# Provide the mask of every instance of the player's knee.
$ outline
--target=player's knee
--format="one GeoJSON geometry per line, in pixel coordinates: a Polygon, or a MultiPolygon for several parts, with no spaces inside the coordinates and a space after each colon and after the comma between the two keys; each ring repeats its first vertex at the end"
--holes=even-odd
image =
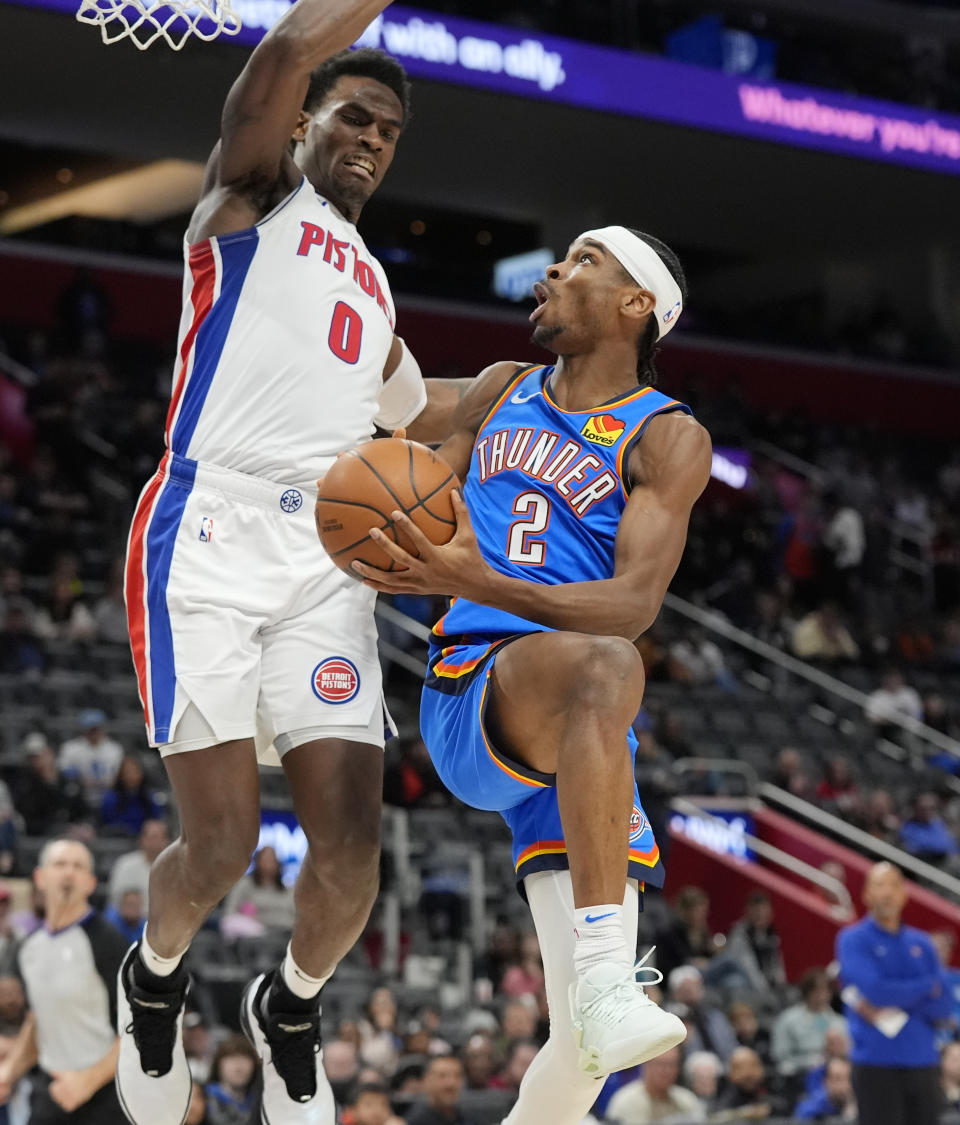
{"type": "Polygon", "coordinates": [[[639,708],[644,688],[644,671],[641,657],[632,643],[623,638],[612,636],[583,636],[576,647],[566,678],[569,686],[568,697],[579,708],[606,710],[623,708],[632,717],[639,708]]]}
{"type": "Polygon", "coordinates": [[[212,818],[209,824],[189,835],[190,867],[211,887],[230,889],[245,874],[259,839],[259,824],[225,818],[212,818]]]}
{"type": "Polygon", "coordinates": [[[368,897],[375,894],[379,882],[380,860],[380,838],[379,827],[359,821],[333,838],[326,834],[318,838],[308,835],[307,864],[316,877],[328,887],[347,898],[368,897]]]}

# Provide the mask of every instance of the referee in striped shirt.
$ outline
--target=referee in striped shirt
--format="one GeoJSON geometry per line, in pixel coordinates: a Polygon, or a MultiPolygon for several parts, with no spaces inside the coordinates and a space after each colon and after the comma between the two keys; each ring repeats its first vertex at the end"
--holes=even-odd
{"type": "Polygon", "coordinates": [[[126,950],[126,940],[91,908],[89,900],[96,886],[92,855],[85,845],[76,840],[58,839],[45,844],[33,877],[45,896],[45,925],[25,939],[18,951],[17,964],[31,1010],[8,1059],[0,1067],[0,1100],[7,1098],[19,1079],[39,1064],[39,1071],[32,1076],[31,1125],[117,1125],[123,1118],[113,1083],[119,1043],[115,1032],[117,972],[126,950]]]}

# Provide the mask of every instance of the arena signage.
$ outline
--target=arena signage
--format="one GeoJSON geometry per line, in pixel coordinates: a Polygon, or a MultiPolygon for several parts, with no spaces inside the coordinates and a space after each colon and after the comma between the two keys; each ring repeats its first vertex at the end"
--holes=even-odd
{"type": "Polygon", "coordinates": [[[674,813],[669,820],[670,831],[676,835],[682,835],[713,852],[746,861],[755,861],[755,855],[746,838],[755,834],[754,818],[748,813],[711,809],[710,818],[674,813]]]}
{"type": "MultiPolygon", "coordinates": [[[[952,174],[960,174],[960,117],[785,83],[762,83],[675,61],[406,7],[391,6],[369,26],[360,43],[383,48],[401,59],[414,77],[458,84],[613,113],[952,174]]],[[[289,6],[288,0],[232,0],[245,25],[235,41],[254,45],[289,6]]],[[[79,0],[17,0],[24,4],[74,12],[79,0]]]]}

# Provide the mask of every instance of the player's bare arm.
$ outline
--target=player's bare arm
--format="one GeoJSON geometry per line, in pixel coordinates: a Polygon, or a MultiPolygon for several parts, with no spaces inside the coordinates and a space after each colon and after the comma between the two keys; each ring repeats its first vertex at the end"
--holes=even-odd
{"type": "Polygon", "coordinates": [[[458,406],[476,380],[472,378],[444,379],[423,379],[416,360],[400,337],[395,336],[383,373],[384,388],[380,400],[381,414],[377,420],[383,428],[393,430],[402,427],[408,439],[424,443],[440,443],[451,435],[458,406]],[[419,402],[423,404],[418,413],[414,413],[419,402]]]}
{"type": "MultiPolygon", "coordinates": [[[[629,465],[632,490],[618,530],[614,577],[605,580],[554,585],[545,585],[508,577],[494,570],[482,559],[465,504],[459,496],[453,499],[459,525],[453,539],[445,546],[435,547],[403,516],[398,520],[421,556],[416,559],[378,532],[371,532],[376,541],[405,570],[388,573],[355,562],[355,570],[370,586],[386,593],[437,593],[460,596],[556,629],[635,639],[653,623],[681,557],[692,507],[710,479],[711,445],[706,429],[686,415],[668,414],[653,418],[629,465]]],[[[460,463],[451,465],[462,476],[464,435],[462,430],[440,449],[459,457],[460,463]]],[[[465,452],[468,465],[471,445],[465,452]]]]}
{"type": "MultiPolygon", "coordinates": [[[[220,139],[210,158],[200,199],[187,232],[188,241],[195,242],[211,236],[235,232],[256,223],[299,183],[301,174],[289,152],[290,143],[296,131],[308,126],[301,110],[312,69],[355,41],[372,20],[387,7],[390,0],[302,0],[290,8],[257,46],[229,93],[222,114],[220,139]]],[[[361,116],[371,107],[355,107],[361,116]]]]}

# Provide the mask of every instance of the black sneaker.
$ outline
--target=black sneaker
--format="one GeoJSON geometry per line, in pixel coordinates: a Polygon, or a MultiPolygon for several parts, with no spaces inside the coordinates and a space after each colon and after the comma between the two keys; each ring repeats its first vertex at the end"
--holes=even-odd
{"type": "Polygon", "coordinates": [[[188,1112],[192,1091],[192,1081],[182,1041],[182,1020],[189,984],[189,975],[181,968],[169,978],[153,978],[167,988],[163,992],[143,987],[148,971],[139,960],[139,942],[130,948],[122,963],[118,976],[117,997],[119,1052],[116,1075],[116,1089],[125,1115],[132,1125],[182,1125],[188,1112]]]}
{"type": "MultiPolygon", "coordinates": [[[[269,999],[276,973],[258,976],[245,990],[241,1006],[241,1023],[246,1035],[261,1058],[263,1071],[262,1122],[266,1125],[334,1125],[336,1118],[335,1100],[322,1067],[319,1000],[313,1002],[308,1010],[278,1011],[269,999]]],[[[276,988],[273,996],[282,1000],[284,989],[276,988]]]]}

